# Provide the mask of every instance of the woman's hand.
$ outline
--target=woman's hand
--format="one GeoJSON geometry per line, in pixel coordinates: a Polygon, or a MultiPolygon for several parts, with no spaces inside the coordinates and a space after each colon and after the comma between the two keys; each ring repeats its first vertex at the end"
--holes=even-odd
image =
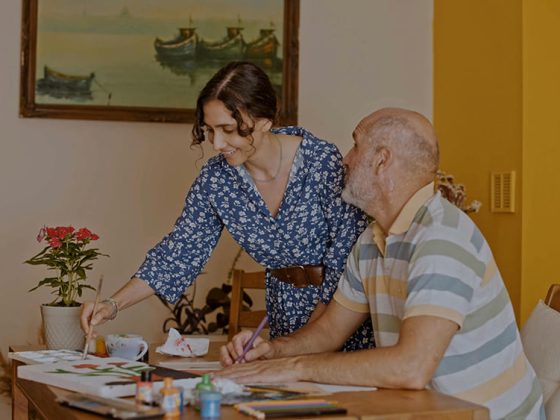
{"type": "Polygon", "coordinates": [[[118,291],[110,298],[104,301],[97,302],[96,313],[92,315],[94,302],[87,302],[83,304],[80,318],[81,322],[81,328],[87,333],[90,325],[95,326],[110,320],[114,319],[118,312],[139,302],[154,294],[154,290],[144,281],[138,278],[132,278],[118,291]],[[111,299],[114,303],[110,303],[111,299]]]}
{"type": "Polygon", "coordinates": [[[94,302],[85,302],[82,307],[80,318],[82,330],[87,333],[89,329],[90,324],[94,326],[101,324],[107,321],[112,319],[114,308],[112,304],[108,303],[98,302],[96,309],[96,313],[92,315],[94,304],[94,302]]]}
{"type": "MultiPolygon", "coordinates": [[[[244,330],[234,336],[230,342],[220,348],[220,364],[225,367],[235,364],[239,357],[243,354],[243,350],[245,346],[251,339],[253,331],[244,330]]],[[[254,342],[251,349],[244,356],[240,363],[249,362],[259,359],[266,358],[272,358],[274,353],[272,345],[270,341],[257,337],[254,342]]]]}

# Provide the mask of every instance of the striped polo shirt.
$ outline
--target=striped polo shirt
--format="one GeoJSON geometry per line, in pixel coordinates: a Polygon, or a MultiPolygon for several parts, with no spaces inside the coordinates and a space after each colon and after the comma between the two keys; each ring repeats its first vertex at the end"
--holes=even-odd
{"type": "Polygon", "coordinates": [[[397,344],[401,322],[408,317],[426,315],[439,317],[453,321],[459,326],[429,385],[432,389],[489,407],[492,418],[504,418],[535,419],[544,418],[542,392],[534,371],[524,354],[510,299],[488,245],[482,234],[469,217],[442,197],[439,192],[434,194],[434,186],[433,182],[418,191],[407,203],[386,235],[375,222],[364,231],[354,246],[334,297],[339,304],[353,311],[370,314],[374,327],[375,340],[379,348],[397,344]]]}

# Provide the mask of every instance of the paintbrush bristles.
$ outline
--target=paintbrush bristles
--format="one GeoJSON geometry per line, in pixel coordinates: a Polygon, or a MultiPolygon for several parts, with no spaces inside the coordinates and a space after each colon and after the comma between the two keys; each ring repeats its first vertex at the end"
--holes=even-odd
{"type": "Polygon", "coordinates": [[[93,332],[93,327],[91,323],[91,319],[94,317],[97,308],[102,287],[103,281],[103,275],[101,275],[99,281],[96,293],[96,295],[92,312],[85,341],[84,348],[82,356],[82,359],[86,359],[89,347],[89,343],[93,332]]]}

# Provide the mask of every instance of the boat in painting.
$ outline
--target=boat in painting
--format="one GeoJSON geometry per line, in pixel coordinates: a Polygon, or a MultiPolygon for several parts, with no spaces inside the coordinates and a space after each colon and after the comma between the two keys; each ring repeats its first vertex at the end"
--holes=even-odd
{"type": "Polygon", "coordinates": [[[261,29],[260,32],[259,38],[254,41],[247,43],[245,49],[244,58],[251,59],[273,59],[277,58],[277,53],[279,42],[274,33],[276,29],[272,28],[267,29],[261,29]]]}
{"type": "Polygon", "coordinates": [[[183,28],[178,28],[179,32],[176,37],[166,42],[157,37],[154,42],[154,46],[157,53],[156,58],[160,63],[172,65],[179,63],[185,63],[193,61],[224,61],[245,59],[256,60],[276,61],[280,43],[276,37],[274,28],[260,29],[258,38],[250,42],[245,41],[242,32],[244,28],[240,25],[227,27],[225,37],[217,41],[206,40],[198,35],[195,28],[191,26],[183,28]]]}
{"type": "Polygon", "coordinates": [[[154,41],[154,46],[159,57],[158,58],[175,60],[180,59],[194,59],[196,55],[199,39],[196,33],[196,28],[192,27],[186,27],[184,28],[179,28],[179,34],[173,39],[168,41],[164,41],[159,38],[154,41]]]}
{"type": "Polygon", "coordinates": [[[209,42],[201,39],[197,51],[197,58],[212,60],[224,60],[239,59],[243,57],[246,43],[243,38],[242,32],[243,28],[238,26],[234,27],[227,27],[227,34],[222,40],[215,42],[209,42]]]}
{"type": "Polygon", "coordinates": [[[95,73],[91,73],[88,75],[70,75],[55,70],[47,66],[44,66],[44,71],[43,78],[37,81],[37,88],[40,93],[47,94],[56,97],[87,96],[91,96],[91,84],[95,77],[95,73]]]}

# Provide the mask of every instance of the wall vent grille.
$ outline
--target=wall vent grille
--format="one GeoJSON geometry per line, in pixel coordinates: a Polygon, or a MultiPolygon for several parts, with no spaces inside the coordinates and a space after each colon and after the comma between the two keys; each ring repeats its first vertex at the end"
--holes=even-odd
{"type": "Polygon", "coordinates": [[[491,212],[502,213],[511,213],[515,212],[515,171],[508,172],[491,172],[491,212]]]}

